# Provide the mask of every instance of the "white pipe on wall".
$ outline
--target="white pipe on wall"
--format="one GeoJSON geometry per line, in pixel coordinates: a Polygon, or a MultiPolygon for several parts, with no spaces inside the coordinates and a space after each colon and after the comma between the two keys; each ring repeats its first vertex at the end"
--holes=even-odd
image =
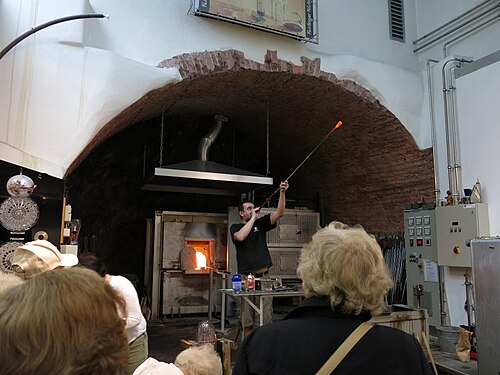
{"type": "Polygon", "coordinates": [[[436,63],[439,61],[431,59],[427,59],[427,74],[428,88],[429,108],[431,131],[431,140],[433,152],[434,183],[435,185],[435,200],[437,206],[440,198],[440,192],[438,166],[438,154],[436,134],[436,126],[434,110],[434,106],[433,87],[432,80],[431,63],[436,63]]]}
{"type": "MultiPolygon", "coordinates": [[[[490,13],[497,10],[500,6],[500,2],[493,7],[487,10],[476,15],[470,19],[467,19],[463,21],[457,26],[453,28],[431,40],[414,49],[413,52],[418,52],[430,46],[449,35],[469,25],[473,22],[490,13]]],[[[462,15],[463,17],[472,13],[472,10],[470,10],[462,15]]],[[[417,44],[416,40],[413,44],[417,44]]],[[[445,25],[447,26],[451,21],[445,25]]],[[[477,8],[471,8],[474,10],[477,8]]],[[[418,40],[421,41],[422,38],[418,40]]]]}
{"type": "Polygon", "coordinates": [[[445,128],[448,170],[448,177],[449,189],[454,199],[454,204],[458,204],[460,197],[460,175],[459,171],[461,167],[459,163],[458,148],[458,132],[456,124],[456,104],[454,80],[451,71],[462,63],[468,63],[473,61],[460,58],[454,58],[445,62],[442,67],[442,82],[445,128]],[[453,63],[448,70],[448,74],[446,74],[446,68],[449,63],[453,63]]]}
{"type": "Polygon", "coordinates": [[[477,5],[465,12],[449,21],[430,32],[414,41],[413,44],[415,45],[439,32],[455,22],[460,20],[474,12],[474,11],[491,2],[493,0],[487,0],[477,5]]]}
{"type": "Polygon", "coordinates": [[[499,20],[500,16],[498,13],[495,17],[486,21],[481,23],[475,27],[469,30],[446,42],[443,46],[443,56],[445,59],[448,55],[448,46],[453,43],[463,38],[484,27],[493,22],[495,22],[499,20]]]}

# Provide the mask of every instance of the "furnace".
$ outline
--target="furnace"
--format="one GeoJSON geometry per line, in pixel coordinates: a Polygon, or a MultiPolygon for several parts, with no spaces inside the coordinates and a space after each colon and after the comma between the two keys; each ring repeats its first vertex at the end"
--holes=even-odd
{"type": "Polygon", "coordinates": [[[227,243],[227,215],[222,214],[179,212],[162,211],[155,214],[153,257],[152,284],[151,292],[153,316],[170,316],[194,313],[210,313],[220,311],[221,303],[221,296],[216,290],[222,288],[222,278],[226,271],[227,243]]]}

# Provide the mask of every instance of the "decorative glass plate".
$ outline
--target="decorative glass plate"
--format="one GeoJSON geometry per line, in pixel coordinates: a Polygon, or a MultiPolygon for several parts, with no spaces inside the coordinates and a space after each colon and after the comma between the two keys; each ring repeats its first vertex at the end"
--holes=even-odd
{"type": "Polygon", "coordinates": [[[15,232],[28,230],[34,226],[38,220],[39,216],[39,210],[38,206],[33,199],[29,198],[9,197],[0,206],[0,224],[9,231],[13,231],[15,232]]]}
{"type": "Polygon", "coordinates": [[[6,273],[10,273],[12,272],[12,268],[11,261],[16,248],[22,245],[24,243],[22,242],[8,242],[0,246],[0,271],[2,271],[6,273]]]}

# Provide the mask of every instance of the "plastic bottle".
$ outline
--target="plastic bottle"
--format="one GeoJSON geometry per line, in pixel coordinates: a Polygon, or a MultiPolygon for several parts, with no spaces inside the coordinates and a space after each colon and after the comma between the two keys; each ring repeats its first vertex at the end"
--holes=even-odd
{"type": "Polygon", "coordinates": [[[236,273],[232,275],[232,288],[234,293],[236,294],[240,293],[242,284],[242,278],[240,274],[236,273]]]}
{"type": "Polygon", "coordinates": [[[246,279],[247,283],[247,291],[249,292],[253,292],[255,289],[255,276],[250,273],[251,274],[248,274],[246,279]]]}

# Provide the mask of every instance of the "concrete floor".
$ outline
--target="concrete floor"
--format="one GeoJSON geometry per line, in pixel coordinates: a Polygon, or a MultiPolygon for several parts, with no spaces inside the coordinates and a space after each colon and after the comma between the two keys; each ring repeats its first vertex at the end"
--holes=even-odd
{"type": "MultiPolygon", "coordinates": [[[[180,340],[196,340],[198,324],[209,319],[206,314],[186,314],[181,317],[166,317],[162,319],[148,321],[149,356],[164,362],[173,362],[178,354],[185,349],[180,340]]],[[[226,319],[225,326],[225,334],[220,333],[220,320],[214,318],[212,322],[217,332],[217,337],[230,339],[238,343],[241,342],[239,323],[235,318],[226,319]]],[[[274,305],[273,321],[281,320],[299,301],[292,298],[280,298],[275,300],[274,305]]],[[[231,354],[233,365],[236,359],[238,347],[231,354]]]]}
{"type": "MultiPolygon", "coordinates": [[[[174,318],[167,318],[160,320],[148,321],[148,327],[149,349],[149,356],[164,362],[173,362],[178,354],[187,347],[182,344],[181,340],[196,340],[198,324],[207,320],[207,315],[192,315],[188,317],[174,318]]],[[[218,338],[227,338],[235,341],[238,333],[238,324],[231,325],[226,320],[226,327],[227,335],[223,335],[218,332],[217,334],[218,338]]],[[[213,323],[217,331],[220,327],[220,322],[214,320],[213,323]]]]}

